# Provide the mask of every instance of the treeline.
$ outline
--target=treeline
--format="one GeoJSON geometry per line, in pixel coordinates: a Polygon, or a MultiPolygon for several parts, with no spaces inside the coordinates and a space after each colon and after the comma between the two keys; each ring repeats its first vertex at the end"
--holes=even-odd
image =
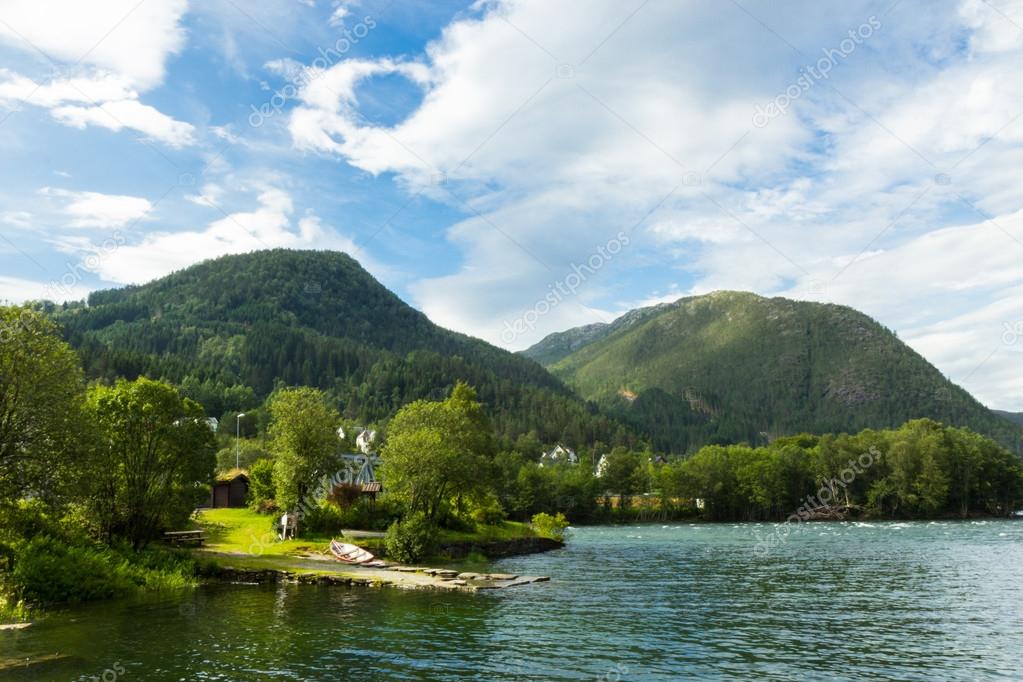
{"type": "Polygon", "coordinates": [[[824,518],[841,518],[858,515],[888,519],[965,518],[975,515],[1008,516],[1023,504],[1023,469],[1019,458],[993,441],[963,428],[948,427],[932,420],[913,420],[897,429],[824,436],[802,435],[778,439],[766,446],[756,448],[744,445],[706,446],[691,457],[657,466],[633,457],[633,464],[614,474],[606,487],[624,495],[624,508],[629,508],[628,496],[641,490],[656,498],[660,516],[695,514],[710,521],[746,521],[824,518]]]}

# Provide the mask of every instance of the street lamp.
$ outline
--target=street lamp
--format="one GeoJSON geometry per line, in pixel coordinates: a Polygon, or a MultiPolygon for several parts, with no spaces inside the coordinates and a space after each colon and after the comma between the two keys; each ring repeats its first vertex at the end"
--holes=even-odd
{"type": "Polygon", "coordinates": [[[236,443],[235,447],[236,453],[236,469],[240,468],[240,419],[247,415],[244,413],[240,413],[236,415],[236,443]]]}

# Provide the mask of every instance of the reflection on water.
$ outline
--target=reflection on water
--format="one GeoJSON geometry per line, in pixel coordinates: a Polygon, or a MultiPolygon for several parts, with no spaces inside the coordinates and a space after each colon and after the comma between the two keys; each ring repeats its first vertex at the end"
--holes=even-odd
{"type": "Polygon", "coordinates": [[[990,521],[933,523],[822,523],[802,525],[765,557],[753,551],[757,535],[772,531],[769,524],[632,526],[576,529],[567,550],[499,562],[500,570],[553,576],[552,582],[493,593],[466,594],[310,586],[223,586],[70,610],[24,631],[0,634],[0,659],[32,655],[62,656],[30,670],[7,672],[4,679],[231,680],[671,680],[690,677],[785,679],[942,678],[976,679],[1023,676],[1023,589],[1016,574],[1023,563],[1023,523],[990,521]]]}

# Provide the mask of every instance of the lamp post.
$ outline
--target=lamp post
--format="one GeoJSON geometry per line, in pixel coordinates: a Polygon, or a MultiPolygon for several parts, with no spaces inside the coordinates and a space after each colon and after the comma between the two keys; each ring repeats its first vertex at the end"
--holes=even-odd
{"type": "Polygon", "coordinates": [[[235,446],[236,454],[236,469],[240,468],[240,422],[241,418],[246,417],[245,413],[240,413],[236,415],[236,442],[235,446]]]}

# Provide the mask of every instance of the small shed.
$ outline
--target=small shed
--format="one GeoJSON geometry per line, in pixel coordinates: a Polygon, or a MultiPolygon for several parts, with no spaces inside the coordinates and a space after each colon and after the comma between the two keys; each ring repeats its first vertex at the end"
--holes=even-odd
{"type": "Polygon", "coordinates": [[[245,507],[249,488],[249,478],[243,472],[232,477],[218,480],[214,484],[210,496],[209,506],[213,508],[240,507],[245,507]]]}

